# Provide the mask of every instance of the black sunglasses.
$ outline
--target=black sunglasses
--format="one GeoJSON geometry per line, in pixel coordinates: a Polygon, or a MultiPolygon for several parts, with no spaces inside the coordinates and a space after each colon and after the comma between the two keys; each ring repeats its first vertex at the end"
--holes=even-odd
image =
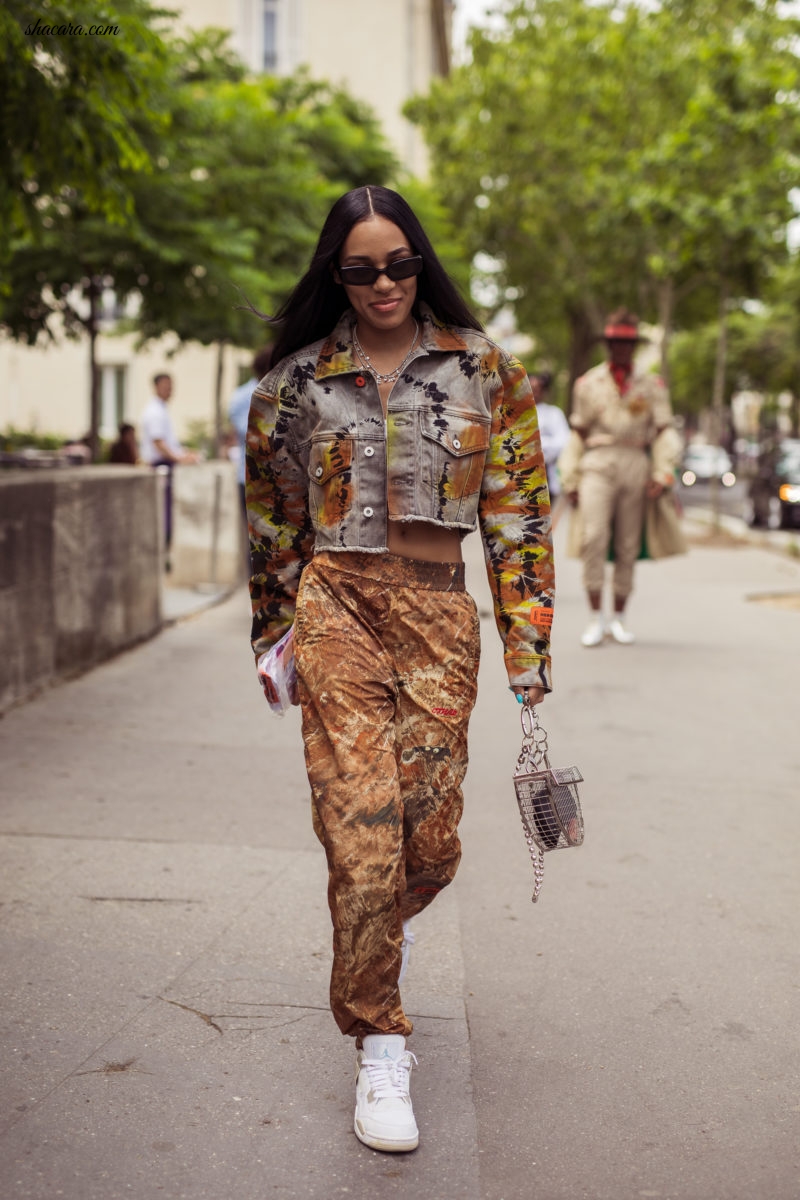
{"type": "Polygon", "coordinates": [[[423,261],[422,256],[416,255],[411,257],[394,260],[383,268],[378,268],[371,266],[358,266],[339,267],[338,272],[343,284],[359,286],[374,284],[381,275],[385,275],[394,282],[418,275],[423,271],[423,261]]]}

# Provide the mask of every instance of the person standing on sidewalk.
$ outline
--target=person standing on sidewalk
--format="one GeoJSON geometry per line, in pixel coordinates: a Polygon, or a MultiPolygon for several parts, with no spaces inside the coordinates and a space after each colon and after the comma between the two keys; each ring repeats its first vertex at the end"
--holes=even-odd
{"type": "Polygon", "coordinates": [[[477,689],[479,622],[474,602],[465,590],[461,538],[480,523],[510,687],[537,704],[551,687],[549,639],[554,593],[549,497],[534,405],[524,368],[487,337],[449,280],[416,216],[401,195],[382,187],[359,187],[338,199],[325,221],[310,267],[276,316],[275,366],[253,393],[248,434],[247,494],[251,541],[252,646],[258,659],[293,626],[306,762],[311,789],[313,826],[327,853],[333,940],[330,1006],[341,1033],[355,1038],[357,1053],[355,1133],[364,1144],[383,1151],[413,1151],[419,1136],[409,1093],[411,1023],[403,1009],[399,986],[411,939],[408,923],[454,878],[461,854],[458,831],[467,758],[467,728],[477,689]]]}
{"type": "Polygon", "coordinates": [[[175,463],[196,463],[199,459],[194,452],[186,451],[178,440],[167,405],[173,393],[172,377],[166,373],[159,373],[153,377],[154,394],[145,408],[140,421],[141,443],[141,460],[154,468],[166,468],[167,474],[164,503],[164,527],[166,562],[169,570],[169,556],[172,538],[172,474],[175,463]]]}
{"type": "Polygon", "coordinates": [[[633,357],[639,340],[638,318],[627,310],[618,310],[608,318],[604,331],[608,359],[576,380],[570,422],[574,432],[559,460],[562,485],[571,505],[577,506],[581,532],[580,553],[591,618],[580,640],[585,647],[600,646],[608,635],[619,644],[630,644],[636,639],[622,621],[633,585],[634,565],[640,553],[647,498],[655,499],[673,483],[679,447],[667,389],[660,377],[651,373],[636,373],[633,357]],[[613,612],[609,620],[603,614],[604,571],[613,536],[613,612]]]}
{"type": "MultiPolygon", "coordinates": [[[[561,487],[557,465],[559,457],[568,441],[570,433],[569,423],[562,409],[548,401],[553,379],[551,371],[541,371],[528,376],[536,404],[542,449],[546,467],[551,503],[558,500],[561,494],[561,487]]],[[[553,518],[553,528],[556,523],[556,509],[559,505],[554,505],[553,518]]]]}

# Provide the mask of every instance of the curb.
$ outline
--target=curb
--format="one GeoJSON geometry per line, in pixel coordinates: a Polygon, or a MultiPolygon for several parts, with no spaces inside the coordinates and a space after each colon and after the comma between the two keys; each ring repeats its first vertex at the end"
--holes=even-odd
{"type": "Polygon", "coordinates": [[[685,525],[696,524],[708,531],[718,530],[741,542],[794,558],[800,557],[800,530],[774,530],[753,528],[742,518],[716,512],[707,508],[684,507],[682,517],[685,525]]]}
{"type": "Polygon", "coordinates": [[[222,603],[235,593],[242,584],[237,583],[220,586],[209,584],[200,584],[192,588],[172,587],[165,586],[162,590],[162,616],[161,629],[167,628],[183,620],[188,619],[222,603]]]}

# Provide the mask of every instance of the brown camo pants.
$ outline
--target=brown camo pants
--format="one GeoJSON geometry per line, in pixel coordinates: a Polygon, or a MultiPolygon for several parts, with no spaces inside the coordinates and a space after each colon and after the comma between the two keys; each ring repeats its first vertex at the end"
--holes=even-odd
{"type": "Polygon", "coordinates": [[[429,563],[394,555],[348,552],[320,552],[303,572],[297,601],[295,640],[306,762],[311,787],[314,828],[327,853],[334,955],[330,991],[331,1010],[341,1031],[358,1039],[372,1032],[408,1035],[413,1027],[403,1011],[398,985],[403,922],[423,910],[455,876],[461,853],[457,829],[463,806],[461,785],[467,766],[467,728],[476,696],[480,641],[476,605],[464,588],[464,565],[429,563]]]}

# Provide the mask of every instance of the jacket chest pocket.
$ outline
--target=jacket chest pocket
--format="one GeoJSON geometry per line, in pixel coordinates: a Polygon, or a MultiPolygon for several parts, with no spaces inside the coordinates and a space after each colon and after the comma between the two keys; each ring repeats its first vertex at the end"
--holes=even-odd
{"type": "Polygon", "coordinates": [[[352,501],[352,461],[353,447],[351,439],[329,435],[320,435],[312,440],[309,453],[308,471],[309,481],[309,509],[312,520],[316,526],[333,527],[339,524],[349,512],[352,501]]]}
{"type": "Polygon", "coordinates": [[[454,520],[464,516],[463,503],[480,492],[487,453],[490,443],[489,421],[473,418],[448,410],[437,412],[428,411],[421,413],[421,475],[423,484],[432,492],[438,515],[444,520],[454,520]]]}

